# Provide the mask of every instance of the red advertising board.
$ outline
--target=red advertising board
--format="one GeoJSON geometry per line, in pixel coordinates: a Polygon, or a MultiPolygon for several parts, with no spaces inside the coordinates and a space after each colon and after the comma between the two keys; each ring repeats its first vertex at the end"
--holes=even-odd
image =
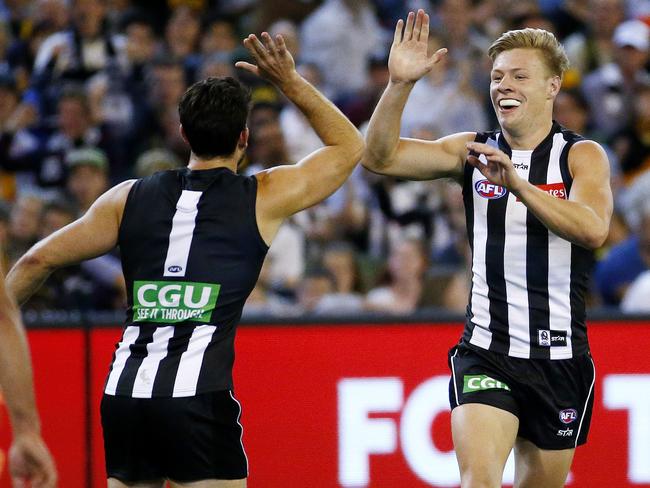
{"type": "MultiPolygon", "coordinates": [[[[250,488],[298,487],[457,487],[458,476],[449,432],[447,350],[457,341],[462,327],[456,324],[356,325],[242,326],[237,338],[236,395],[243,405],[244,440],[250,463],[250,488]]],[[[595,410],[588,444],[577,451],[568,486],[573,488],[650,487],[650,322],[610,322],[590,325],[590,340],[597,369],[595,410]]],[[[98,408],[101,391],[115,342],[119,339],[119,329],[94,329],[87,338],[90,347],[87,351],[81,330],[31,330],[29,336],[34,358],[38,398],[46,439],[57,459],[63,488],[105,487],[98,408]],[[90,368],[86,368],[86,351],[90,352],[90,368]],[[86,421],[87,409],[92,417],[90,425],[86,421]],[[92,393],[86,396],[86,380],[92,393]]],[[[6,418],[2,421],[0,440],[5,453],[8,442],[6,418]]],[[[506,467],[505,485],[512,484],[512,466],[506,467]]],[[[8,487],[7,476],[3,473],[0,488],[8,487]]]]}

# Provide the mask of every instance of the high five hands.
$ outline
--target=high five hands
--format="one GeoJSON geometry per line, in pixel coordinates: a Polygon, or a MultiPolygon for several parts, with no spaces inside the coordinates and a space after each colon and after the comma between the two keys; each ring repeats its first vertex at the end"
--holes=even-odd
{"type": "Polygon", "coordinates": [[[281,89],[295,78],[299,76],[295,69],[295,63],[293,57],[287,49],[284,39],[281,35],[277,35],[274,40],[267,32],[263,32],[260,40],[255,34],[251,34],[244,39],[243,43],[253,57],[257,65],[242,61],[235,62],[236,67],[244,69],[273,83],[281,89]]]}
{"type": "Polygon", "coordinates": [[[393,41],[390,52],[388,64],[391,82],[398,83],[410,83],[415,82],[431,70],[435,64],[439,62],[447,51],[446,47],[439,49],[432,55],[428,57],[429,16],[421,8],[417,13],[409,12],[405,27],[402,18],[397,23],[393,41]]]}
{"type": "Polygon", "coordinates": [[[482,162],[476,155],[468,154],[467,161],[492,183],[502,186],[515,193],[519,191],[524,181],[517,173],[510,158],[502,151],[490,145],[476,142],[468,142],[466,146],[468,150],[477,154],[484,156],[486,163],[482,162]]]}

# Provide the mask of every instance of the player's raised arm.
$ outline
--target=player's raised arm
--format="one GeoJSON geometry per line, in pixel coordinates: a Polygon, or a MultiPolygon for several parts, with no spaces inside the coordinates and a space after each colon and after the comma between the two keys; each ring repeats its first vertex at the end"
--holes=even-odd
{"type": "Polygon", "coordinates": [[[270,242],[283,219],[325,199],[343,184],[359,161],[363,150],[363,138],[351,122],[315,88],[297,73],[293,60],[280,35],[273,39],[264,32],[261,40],[252,34],[243,42],[258,64],[239,62],[235,66],[246,69],[274,83],[305,115],[325,146],[306,157],[297,164],[280,166],[258,173],[258,196],[256,206],[258,224],[265,241],[270,242]]]}
{"type": "Polygon", "coordinates": [[[7,275],[7,288],[20,304],[24,303],[42,284],[54,270],[105,254],[116,246],[121,216],[130,189],[134,180],[129,180],[116,185],[101,196],[97,200],[83,216],[37,243],[20,258],[7,275]]]}
{"type": "Polygon", "coordinates": [[[410,12],[405,24],[401,19],[397,23],[389,58],[390,81],[379,102],[371,118],[366,138],[366,148],[361,162],[365,168],[376,173],[414,179],[430,179],[446,176],[459,177],[462,173],[463,164],[467,153],[465,143],[474,139],[474,133],[461,133],[445,137],[435,141],[426,141],[399,137],[402,114],[409,95],[416,81],[431,71],[447,51],[443,48],[429,57],[428,53],[429,17],[420,9],[417,14],[410,12]]]}

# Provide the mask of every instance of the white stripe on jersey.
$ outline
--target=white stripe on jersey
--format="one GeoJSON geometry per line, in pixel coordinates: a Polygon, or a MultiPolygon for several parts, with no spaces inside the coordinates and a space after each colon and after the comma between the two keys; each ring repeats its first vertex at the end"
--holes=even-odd
{"type": "Polygon", "coordinates": [[[195,224],[195,220],[198,213],[198,203],[202,193],[197,191],[183,190],[176,205],[176,210],[172,222],[172,228],[169,237],[169,245],[164,266],[164,276],[184,277],[185,275],[195,224]]]}
{"type": "Polygon", "coordinates": [[[151,398],[156,374],[161,360],[167,356],[169,339],[174,335],[174,326],[164,326],[156,329],[153,335],[153,339],[147,346],[147,355],[143,360],[136,375],[132,393],[132,398],[151,398]]]}
{"type": "MultiPolygon", "coordinates": [[[[549,321],[551,330],[559,330],[566,331],[566,345],[551,347],[550,358],[555,359],[569,358],[572,354],[571,335],[571,309],[570,300],[571,262],[572,246],[570,242],[549,231],[548,260],[549,321]]],[[[553,164],[558,161],[566,143],[562,134],[557,132],[554,136],[553,146],[551,150],[547,181],[551,183],[563,182],[559,164],[553,164]]],[[[565,195],[568,200],[568,195],[565,188],[565,195]]]]}
{"type": "MultiPolygon", "coordinates": [[[[528,302],[527,271],[527,208],[521,201],[517,201],[516,196],[509,192],[505,218],[504,261],[504,276],[508,301],[508,321],[517,327],[509,327],[510,342],[508,355],[518,357],[530,357],[529,311],[528,302]]],[[[511,159],[519,176],[527,182],[529,178],[532,150],[513,150],[511,159]]]]}
{"type": "Polygon", "coordinates": [[[123,334],[122,340],[118,345],[110,374],[106,384],[105,393],[109,395],[115,395],[118,382],[127,361],[131,354],[130,347],[137,339],[140,333],[140,326],[127,326],[123,334]]]}
{"type": "MultiPolygon", "coordinates": [[[[489,348],[492,338],[492,334],[489,329],[490,319],[488,290],[486,271],[487,215],[488,199],[482,198],[477,198],[475,188],[477,183],[485,178],[477,169],[472,172],[472,187],[474,220],[473,237],[472,291],[471,299],[472,321],[475,325],[470,342],[485,349],[489,348]]],[[[485,143],[498,149],[498,143],[492,139],[488,139],[485,143]]]]}
{"type": "Polygon", "coordinates": [[[206,349],[210,342],[216,327],[212,325],[199,325],[194,330],[191,337],[186,351],[182,354],[174,384],[173,397],[185,397],[195,395],[201,366],[206,349]]]}

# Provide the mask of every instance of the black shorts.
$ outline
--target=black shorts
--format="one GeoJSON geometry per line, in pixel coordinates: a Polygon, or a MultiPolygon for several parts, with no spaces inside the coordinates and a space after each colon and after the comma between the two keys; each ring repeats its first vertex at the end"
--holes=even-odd
{"type": "Polygon", "coordinates": [[[449,364],[452,374],[449,391],[451,409],[459,405],[471,403],[479,403],[493,406],[510,412],[519,418],[518,436],[527,439],[540,448],[556,450],[573,448],[586,442],[590,424],[594,397],[595,371],[593,361],[589,353],[570,359],[555,360],[514,358],[462,343],[449,350],[449,364]]]}
{"type": "Polygon", "coordinates": [[[188,482],[209,479],[240,479],[248,477],[248,465],[242,442],[242,427],[238,420],[242,409],[230,391],[220,391],[196,395],[192,397],[146,399],[104,395],[101,404],[101,417],[103,430],[107,476],[126,482],[141,482],[167,479],[182,482],[188,482]]]}

